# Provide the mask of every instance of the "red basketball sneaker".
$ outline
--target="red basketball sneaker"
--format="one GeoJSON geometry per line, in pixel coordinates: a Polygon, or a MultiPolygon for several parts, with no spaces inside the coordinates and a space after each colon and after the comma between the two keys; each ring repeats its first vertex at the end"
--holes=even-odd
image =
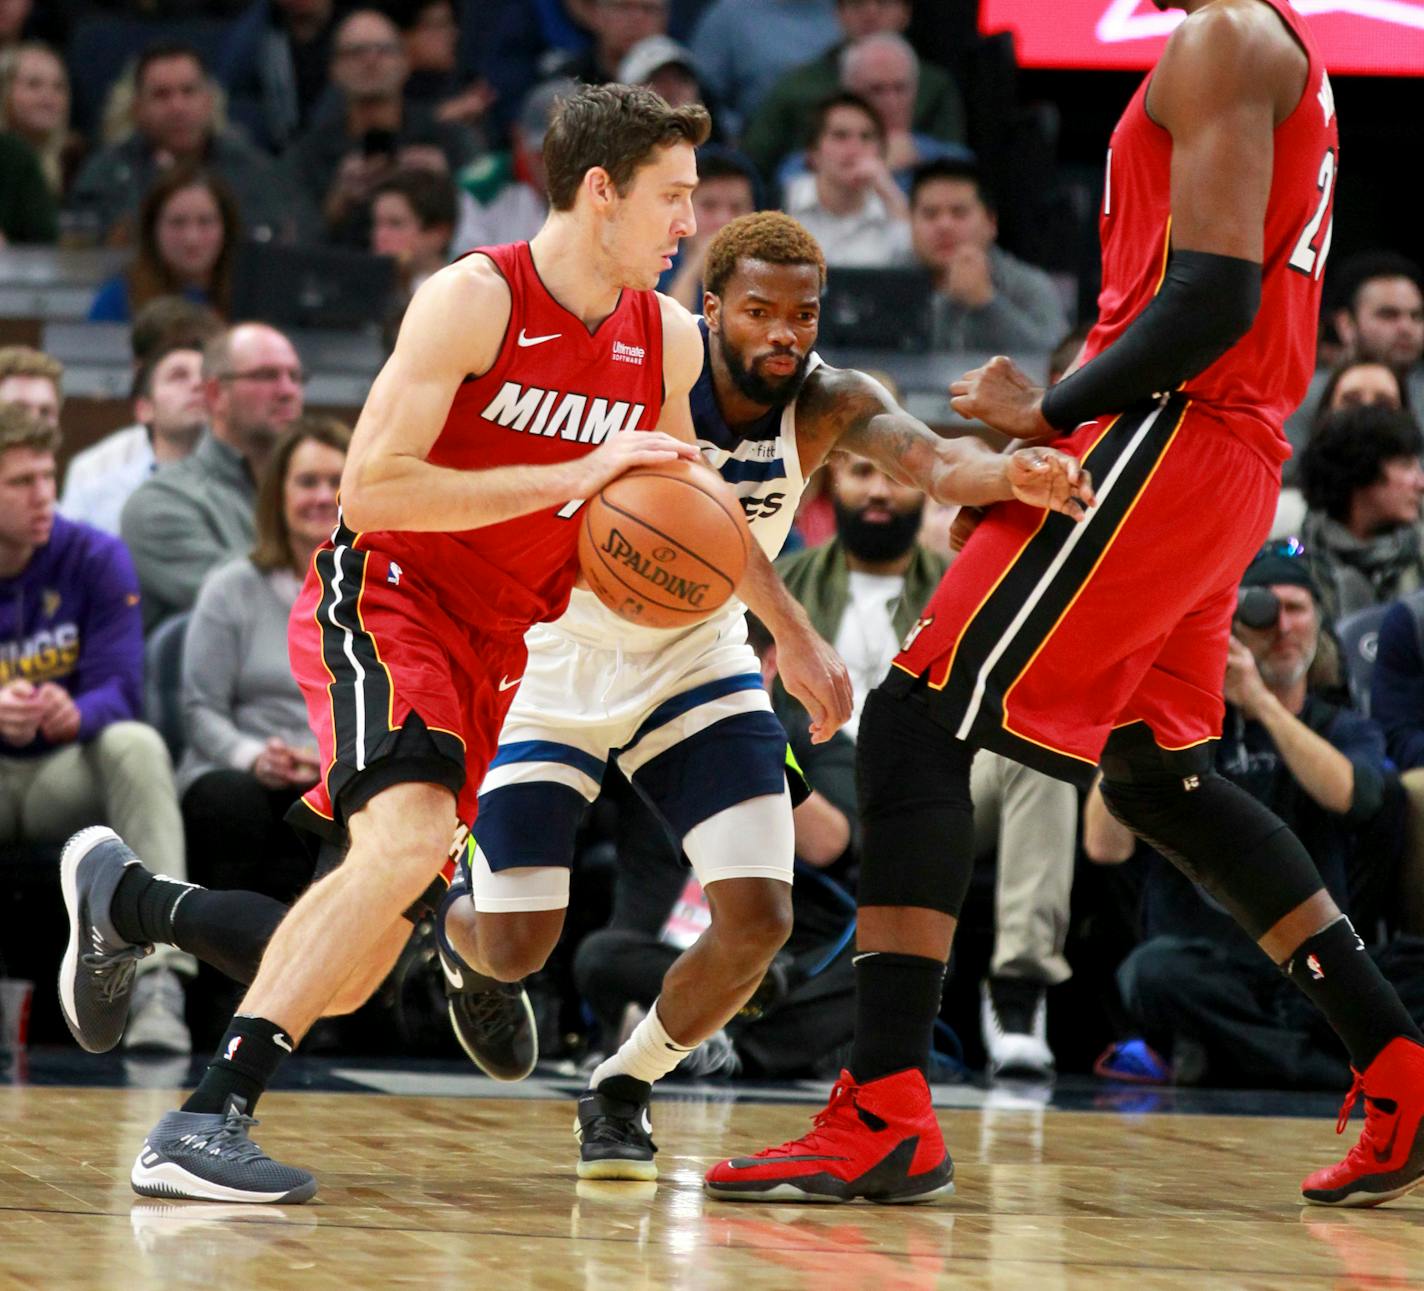
{"type": "Polygon", "coordinates": [[[944,1145],[923,1074],[913,1068],[860,1085],[843,1069],[826,1108],[816,1115],[812,1131],[800,1139],[763,1150],[754,1156],[722,1161],[707,1173],[704,1186],[712,1196],[726,1200],[817,1202],[841,1202],[860,1198],[879,1203],[904,1203],[924,1201],[954,1192],[952,1161],[944,1145]]]}
{"type": "Polygon", "coordinates": [[[1320,1205],[1347,1206],[1374,1206],[1401,1196],[1424,1181],[1424,1132],[1420,1132],[1424,1114],[1424,1047],[1405,1037],[1397,1037],[1379,1053],[1363,1074],[1356,1072],[1354,1083],[1342,1106],[1336,1133],[1343,1133],[1358,1094],[1364,1093],[1365,1125],[1358,1142],[1341,1162],[1308,1175],[1301,1186],[1305,1200],[1320,1205]]]}

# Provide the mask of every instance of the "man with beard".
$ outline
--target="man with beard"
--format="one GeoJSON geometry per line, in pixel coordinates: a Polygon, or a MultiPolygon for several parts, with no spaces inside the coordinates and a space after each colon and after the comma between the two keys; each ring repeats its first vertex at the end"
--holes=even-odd
{"type": "MultiPolygon", "coordinates": [[[[658,1000],[622,1047],[594,1071],[579,1104],[582,1178],[645,1179],[657,1177],[647,1110],[651,1087],[746,1004],[790,930],[794,800],[805,790],[750,649],[740,602],[690,629],[654,630],[620,620],[586,590],[576,590],[564,616],[527,634],[528,664],[480,793],[478,825],[439,919],[442,965],[450,985],[451,1020],[466,1052],[489,1074],[517,1080],[534,1066],[532,1013],[518,981],[541,967],[562,932],[576,832],[612,758],[679,841],[707,896],[712,926],[668,969],[658,1000]]],[[[896,478],[941,499],[967,503],[1012,497],[1081,518],[1094,499],[1090,482],[1075,461],[1036,447],[1001,456],[976,439],[944,440],[897,407],[878,383],[859,372],[830,369],[813,352],[826,271],[821,248],[802,226],[782,212],[762,212],[734,219],[714,239],[706,258],[703,331],[707,360],[689,401],[703,459],[737,492],[754,536],[769,555],[784,545],[805,480],[836,447],[862,454],[896,478]]],[[[793,693],[821,693],[796,682],[809,669],[831,669],[840,679],[841,711],[812,706],[810,732],[815,742],[827,741],[850,714],[851,688],[840,661],[789,596],[781,620],[769,621],[782,679],[793,693]]]]}
{"type": "MultiPolygon", "coordinates": [[[[976,862],[992,861],[996,866],[995,935],[989,978],[981,986],[981,1027],[991,1075],[1044,1079],[1052,1075],[1055,1063],[1046,1033],[1046,987],[1067,981],[1071,971],[1063,954],[1074,865],[1077,795],[1070,785],[987,749],[974,759],[970,785],[974,809],[976,862]]],[[[921,490],[894,480],[869,459],[840,452],[831,459],[831,499],[836,517],[836,538],[820,547],[782,558],[777,567],[789,591],[806,610],[813,626],[835,646],[847,666],[853,689],[852,717],[844,729],[854,738],[867,695],[884,676],[949,563],[917,542],[925,499],[921,490]]]]}
{"type": "MultiPolygon", "coordinates": [[[[1371,719],[1329,702],[1310,688],[1308,676],[1320,639],[1322,614],[1318,591],[1298,543],[1291,540],[1267,545],[1242,577],[1242,610],[1233,628],[1224,691],[1229,705],[1215,770],[1279,816],[1303,842],[1332,896],[1362,930],[1376,928],[1395,891],[1403,808],[1397,782],[1388,771],[1384,733],[1371,719]]],[[[1327,1088],[1347,1078],[1345,1053],[1307,1001],[1259,953],[1220,905],[1155,853],[1148,852],[1144,899],[1145,939],[1121,965],[1118,976],[1124,1002],[1149,1041],[1172,1055],[1176,1082],[1273,1088],[1327,1088]]],[[[1111,816],[1095,784],[1084,808],[1084,848],[1092,861],[1125,862],[1136,851],[1133,834],[1111,816]]]]}

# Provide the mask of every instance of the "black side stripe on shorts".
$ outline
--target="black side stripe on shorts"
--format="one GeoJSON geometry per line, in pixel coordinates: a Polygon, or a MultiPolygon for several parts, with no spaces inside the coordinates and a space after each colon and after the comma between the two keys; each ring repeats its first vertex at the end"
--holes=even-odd
{"type": "Polygon", "coordinates": [[[1099,504],[1082,525],[1057,512],[1049,515],[962,634],[940,703],[960,715],[956,737],[978,743],[975,733],[1003,727],[1003,699],[1043,643],[1049,638],[1117,534],[1165,452],[1185,414],[1189,400],[1175,394],[1166,401],[1120,415],[1083,460],[1094,475],[1099,504]]]}
{"type": "Polygon", "coordinates": [[[389,674],[380,659],[373,639],[361,624],[358,606],[365,579],[368,554],[345,544],[317,552],[316,569],[323,590],[316,612],[320,633],[323,660],[333,679],[329,688],[333,717],[337,761],[361,771],[380,742],[389,734],[392,688],[389,674]]]}

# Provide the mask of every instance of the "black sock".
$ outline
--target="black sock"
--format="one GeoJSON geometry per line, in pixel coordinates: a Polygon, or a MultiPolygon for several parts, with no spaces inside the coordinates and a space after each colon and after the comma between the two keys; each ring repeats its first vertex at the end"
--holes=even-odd
{"type": "Polygon", "coordinates": [[[197,890],[190,885],[154,874],[140,865],[129,865],[125,870],[114,893],[109,916],[120,936],[134,943],[173,944],[172,914],[175,907],[183,896],[197,890]]]}
{"type": "Polygon", "coordinates": [[[268,942],[290,907],[270,897],[250,891],[217,891],[197,887],[186,892],[169,913],[171,943],[218,969],[237,982],[249,985],[254,978],[268,942]]]}
{"type": "Polygon", "coordinates": [[[855,956],[856,998],[856,1029],[850,1067],[853,1075],[860,1084],[909,1068],[927,1070],[934,1022],[939,1012],[946,965],[934,959],[904,954],[867,952],[855,956]]]}
{"type": "Polygon", "coordinates": [[[186,1112],[222,1113],[235,1101],[238,1110],[250,1115],[284,1057],[293,1051],[294,1045],[285,1032],[273,1023],[260,1017],[238,1014],[234,1018],[221,1043],[214,1061],[210,1063],[200,1083],[181,1108],[186,1112]]]}
{"type": "Polygon", "coordinates": [[[1282,967],[1287,976],[1311,999],[1343,1041],[1356,1071],[1363,1072],[1385,1046],[1401,1035],[1422,1043],[1424,1038],[1395,992],[1368,954],[1348,918],[1342,916],[1301,944],[1282,967]]]}

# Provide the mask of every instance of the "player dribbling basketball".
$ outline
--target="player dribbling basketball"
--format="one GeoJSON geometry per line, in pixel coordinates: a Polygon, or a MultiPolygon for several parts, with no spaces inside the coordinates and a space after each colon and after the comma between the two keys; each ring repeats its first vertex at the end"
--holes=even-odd
{"type": "MultiPolygon", "coordinates": [[[[564,616],[527,634],[528,663],[480,794],[480,812],[458,881],[442,909],[442,958],[452,989],[452,1021],[468,1053],[491,1074],[520,1075],[533,1063],[532,1023],[522,990],[499,986],[539,969],[562,931],[576,831],[613,759],[678,839],[706,893],[712,925],[669,969],[658,999],[626,1043],[593,1072],[580,1104],[581,1176],[645,1180],[657,1176],[647,1107],[652,1084],[730,1019],[752,994],[790,930],[790,886],[794,858],[793,789],[801,793],[799,772],[788,766],[786,734],[773,714],[739,602],[687,630],[649,629],[616,617],[588,591],[576,589],[564,616]]],[[[740,596],[774,635],[781,679],[809,707],[815,738],[826,740],[850,713],[850,687],[840,663],[768,564],[786,540],[806,479],[835,447],[854,450],[939,500],[975,504],[1014,497],[1081,518],[1094,495],[1075,459],[1044,448],[1000,456],[975,439],[944,440],[897,407],[879,384],[859,372],[830,369],[814,352],[825,267],[819,245],[799,223],[779,212],[740,217],[722,229],[707,250],[704,334],[706,361],[690,400],[696,437],[705,459],[739,496],[755,541],[740,596]],[[840,683],[832,710],[806,681],[831,666],[840,683]]]]}

